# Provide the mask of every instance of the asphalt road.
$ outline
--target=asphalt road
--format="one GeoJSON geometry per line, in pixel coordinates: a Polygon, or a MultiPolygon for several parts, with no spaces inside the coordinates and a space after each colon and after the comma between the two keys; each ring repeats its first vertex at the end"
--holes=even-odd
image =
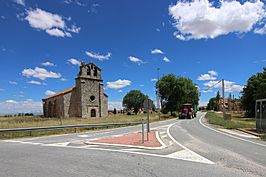
{"type": "Polygon", "coordinates": [[[140,131],[140,126],[131,127],[74,134],[42,137],[27,139],[20,139],[9,141],[0,141],[0,176],[6,177],[13,176],[41,177],[54,176],[66,176],[107,177],[119,177],[134,176],[138,177],[155,176],[178,176],[182,177],[187,176],[233,176],[237,177],[254,176],[266,176],[266,143],[256,139],[246,138],[236,135],[232,135],[206,127],[206,123],[202,118],[203,126],[200,121],[204,114],[199,112],[197,118],[190,120],[172,120],[154,123],[150,126],[166,136],[161,138],[164,142],[169,143],[169,147],[161,150],[154,150],[124,149],[120,147],[102,146],[88,146],[82,143],[87,139],[102,138],[131,132],[140,131]]]}

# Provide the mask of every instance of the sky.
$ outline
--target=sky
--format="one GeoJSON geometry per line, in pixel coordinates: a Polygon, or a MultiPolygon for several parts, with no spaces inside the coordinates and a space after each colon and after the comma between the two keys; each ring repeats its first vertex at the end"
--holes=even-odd
{"type": "Polygon", "coordinates": [[[235,97],[239,96],[249,77],[261,71],[266,65],[265,47],[266,41],[266,14],[265,1],[260,0],[248,1],[240,0],[222,1],[194,0],[190,1],[162,0],[137,0],[133,1],[125,0],[52,0],[41,1],[35,0],[0,0],[0,75],[0,114],[24,112],[42,112],[42,106],[41,99],[60,91],[71,87],[75,84],[74,80],[79,70],[80,62],[93,62],[101,68],[104,82],[105,92],[109,97],[109,109],[120,108],[123,97],[131,89],[137,89],[148,95],[151,99],[155,100],[155,84],[157,80],[157,68],[160,68],[159,77],[172,73],[178,76],[187,77],[197,84],[200,94],[200,105],[206,105],[209,99],[222,89],[219,80],[224,79],[226,88],[226,97],[231,92],[235,97]]]}

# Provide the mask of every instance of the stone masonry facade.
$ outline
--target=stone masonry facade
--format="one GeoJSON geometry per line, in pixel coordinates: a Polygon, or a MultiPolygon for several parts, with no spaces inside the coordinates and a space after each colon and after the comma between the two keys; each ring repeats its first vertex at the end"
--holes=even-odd
{"type": "Polygon", "coordinates": [[[101,69],[92,63],[84,64],[86,63],[81,63],[80,70],[76,79],[76,86],[70,88],[57,93],[47,98],[42,99],[43,103],[43,112],[45,117],[63,117],[61,118],[70,117],[80,117],[84,118],[99,117],[108,117],[108,96],[104,93],[102,76],[101,75],[101,69]]]}

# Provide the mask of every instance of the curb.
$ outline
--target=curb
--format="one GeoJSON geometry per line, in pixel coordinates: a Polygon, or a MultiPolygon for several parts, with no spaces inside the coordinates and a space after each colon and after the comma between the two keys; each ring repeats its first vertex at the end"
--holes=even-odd
{"type": "Polygon", "coordinates": [[[261,137],[261,134],[254,132],[244,129],[240,128],[235,129],[243,132],[254,136],[261,137]]]}

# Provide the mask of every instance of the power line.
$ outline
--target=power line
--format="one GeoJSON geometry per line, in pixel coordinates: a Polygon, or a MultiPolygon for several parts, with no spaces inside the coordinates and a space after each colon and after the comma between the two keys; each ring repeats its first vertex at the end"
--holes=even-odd
{"type": "Polygon", "coordinates": [[[208,88],[203,90],[203,91],[207,91],[206,92],[210,90],[220,83],[221,83],[222,80],[219,81],[215,84],[208,88]]]}

